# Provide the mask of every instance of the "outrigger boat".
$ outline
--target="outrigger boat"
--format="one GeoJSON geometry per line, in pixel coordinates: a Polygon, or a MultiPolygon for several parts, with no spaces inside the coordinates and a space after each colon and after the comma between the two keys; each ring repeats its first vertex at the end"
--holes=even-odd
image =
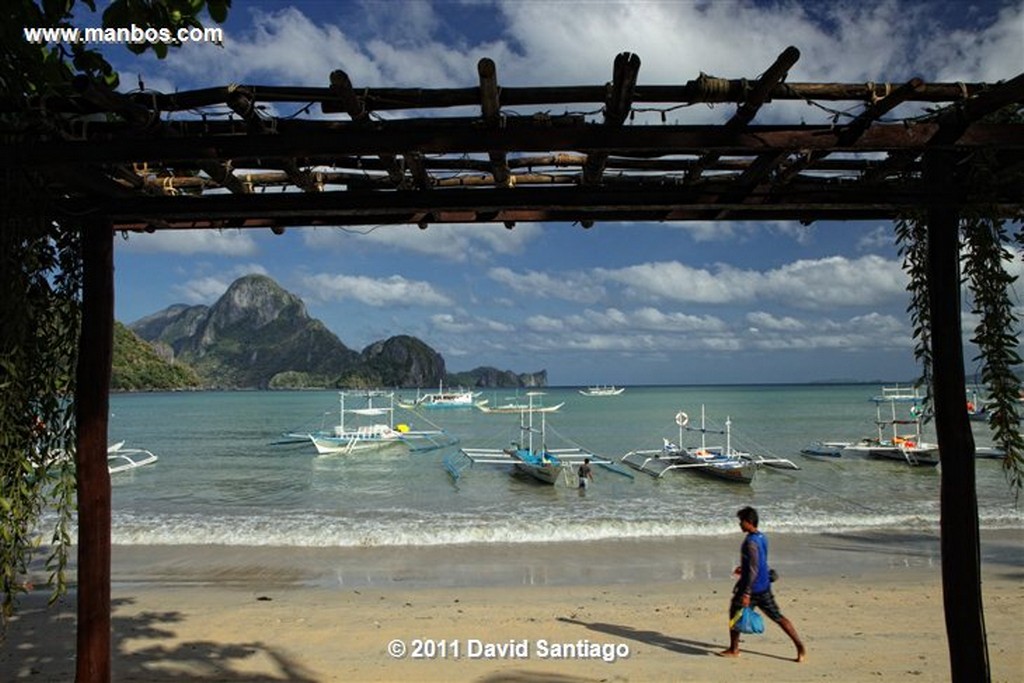
{"type": "Polygon", "coordinates": [[[625,391],[625,387],[605,386],[591,386],[584,389],[580,389],[579,394],[586,396],[616,396],[621,394],[625,391]]]}
{"type": "Polygon", "coordinates": [[[520,440],[503,449],[466,447],[444,459],[444,464],[450,475],[456,480],[460,478],[465,470],[476,464],[511,465],[515,471],[524,473],[543,483],[576,487],[579,482],[577,471],[580,464],[587,458],[593,464],[630,477],[631,473],[619,467],[613,462],[579,447],[563,448],[548,448],[546,442],[546,414],[534,408],[534,398],[543,395],[542,392],[529,392],[527,408],[520,413],[520,440]],[[540,413],[540,429],[534,427],[534,413],[540,413]],[[535,446],[535,436],[539,437],[539,444],[535,446]]]}
{"type": "Polygon", "coordinates": [[[339,454],[343,455],[373,450],[381,450],[394,447],[405,447],[412,451],[433,450],[457,443],[457,439],[442,430],[413,430],[405,423],[394,425],[394,392],[370,391],[366,392],[349,392],[348,396],[357,396],[365,400],[365,406],[346,408],[346,392],[339,392],[339,424],[329,430],[321,429],[304,433],[295,431],[284,434],[285,443],[298,439],[312,442],[318,454],[323,455],[339,454]],[[352,419],[377,418],[381,421],[352,426],[352,419]]]}
{"type": "Polygon", "coordinates": [[[850,445],[850,442],[840,441],[815,441],[799,451],[805,455],[819,457],[826,457],[830,458],[841,457],[843,449],[850,445]]]}
{"type": "Polygon", "coordinates": [[[769,458],[733,449],[731,441],[731,420],[727,417],[724,430],[713,430],[706,427],[704,406],[701,406],[701,427],[690,427],[688,415],[681,411],[674,418],[679,429],[678,444],[664,438],[661,450],[635,450],[622,456],[621,462],[658,478],[673,470],[691,470],[697,473],[737,483],[750,484],[762,466],[799,470],[799,466],[785,458],[769,458]],[[700,446],[696,448],[682,447],[684,430],[700,432],[700,446]],[[708,433],[725,435],[725,446],[708,446],[705,439],[708,433]]]}
{"type": "Polygon", "coordinates": [[[876,417],[877,437],[869,437],[848,445],[843,450],[843,455],[859,455],[875,458],[901,461],[913,466],[935,466],[939,464],[939,449],[937,444],[922,441],[920,402],[925,398],[916,391],[898,387],[883,387],[883,393],[872,398],[876,406],[876,417]],[[897,404],[910,404],[909,416],[902,415],[897,409],[897,404]],[[884,416],[882,407],[886,404],[890,405],[888,413],[884,416]],[[891,435],[885,432],[885,427],[891,427],[891,435]]]}
{"type": "Polygon", "coordinates": [[[120,441],[108,447],[108,472],[112,474],[142,467],[156,462],[159,458],[149,450],[134,448],[124,448],[124,441],[120,441]]]}
{"type": "MultiPolygon", "coordinates": [[[[529,399],[525,403],[513,400],[505,404],[494,406],[488,406],[485,401],[477,406],[480,411],[485,413],[506,414],[531,412],[540,413],[548,413],[557,412],[560,408],[564,406],[564,402],[551,406],[544,406],[529,399]]],[[[543,392],[528,392],[526,397],[543,396],[543,392]]]]}
{"type": "Polygon", "coordinates": [[[420,408],[435,409],[472,408],[487,404],[487,399],[478,402],[477,398],[479,394],[470,390],[444,390],[442,381],[438,391],[421,395],[417,392],[417,397],[411,402],[399,401],[399,406],[408,410],[412,410],[420,408]]]}

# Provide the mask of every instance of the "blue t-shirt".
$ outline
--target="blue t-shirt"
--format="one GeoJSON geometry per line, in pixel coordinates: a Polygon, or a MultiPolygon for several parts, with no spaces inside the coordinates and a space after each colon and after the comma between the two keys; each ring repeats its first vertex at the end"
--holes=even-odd
{"type": "Polygon", "coordinates": [[[748,534],[744,540],[741,552],[744,559],[742,581],[744,586],[750,586],[750,593],[761,593],[770,589],[771,584],[769,575],[767,538],[761,532],[753,532],[748,534]]]}

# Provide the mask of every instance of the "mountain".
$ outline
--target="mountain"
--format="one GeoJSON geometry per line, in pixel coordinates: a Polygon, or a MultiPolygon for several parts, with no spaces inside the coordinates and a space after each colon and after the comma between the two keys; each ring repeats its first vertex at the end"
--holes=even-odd
{"type": "Polygon", "coordinates": [[[347,347],[318,320],[309,317],[304,302],[264,275],[249,275],[236,280],[213,306],[174,305],[130,324],[129,329],[151,345],[168,362],[193,368],[204,388],[254,388],[265,389],[308,388],[433,387],[444,381],[450,385],[467,384],[476,387],[525,387],[546,386],[546,371],[521,375],[492,368],[482,368],[448,377],[443,356],[413,336],[399,335],[370,344],[359,353],[347,347]]]}
{"type": "Polygon", "coordinates": [[[530,373],[515,373],[509,370],[502,371],[492,367],[480,367],[467,372],[454,373],[448,376],[445,383],[451,386],[463,386],[479,388],[520,388],[543,387],[547,386],[547,375],[546,370],[530,373]]]}
{"type": "Polygon", "coordinates": [[[195,389],[202,385],[202,381],[193,369],[189,366],[171,361],[161,356],[157,349],[143,340],[121,323],[115,322],[114,330],[113,367],[111,378],[111,390],[119,391],[195,389]]]}
{"type": "Polygon", "coordinates": [[[305,386],[332,386],[338,375],[359,362],[360,355],[346,346],[319,321],[309,317],[303,302],[265,275],[249,275],[236,280],[213,306],[173,306],[133,323],[130,328],[142,338],[172,350],[174,358],[192,366],[209,387],[268,388],[281,383],[274,376],[290,372],[296,383],[305,386]]]}
{"type": "Polygon", "coordinates": [[[339,384],[348,387],[421,387],[436,385],[445,375],[445,362],[442,356],[429,346],[417,338],[405,335],[401,335],[375,342],[362,350],[360,366],[341,378],[339,384]]]}

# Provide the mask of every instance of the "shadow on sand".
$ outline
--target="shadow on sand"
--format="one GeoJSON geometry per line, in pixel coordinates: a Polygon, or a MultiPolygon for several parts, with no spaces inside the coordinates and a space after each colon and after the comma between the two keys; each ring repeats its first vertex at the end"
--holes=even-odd
{"type": "MultiPolygon", "coordinates": [[[[627,626],[597,622],[585,622],[566,617],[558,617],[561,622],[582,626],[590,630],[608,634],[624,639],[628,639],[688,656],[701,656],[718,655],[726,646],[722,643],[715,643],[704,641],[687,639],[668,635],[654,630],[640,630],[627,626]]],[[[747,648],[745,643],[742,654],[760,656],[774,659],[787,660],[788,658],[747,648]]]]}
{"type": "MultiPolygon", "coordinates": [[[[194,641],[167,645],[175,635],[174,626],[183,621],[183,614],[173,611],[147,612],[127,617],[118,617],[118,608],[133,604],[131,599],[112,600],[112,679],[119,681],[144,681],[151,683],[186,681],[214,681],[228,683],[272,683],[278,681],[293,683],[316,683],[316,679],[300,664],[260,642],[233,643],[194,641]],[[152,641],[152,645],[140,647],[136,641],[152,641]]],[[[41,590],[22,598],[17,609],[0,641],[0,681],[71,681],[75,679],[76,615],[74,596],[70,595],[48,607],[46,594],[41,590]]]]}

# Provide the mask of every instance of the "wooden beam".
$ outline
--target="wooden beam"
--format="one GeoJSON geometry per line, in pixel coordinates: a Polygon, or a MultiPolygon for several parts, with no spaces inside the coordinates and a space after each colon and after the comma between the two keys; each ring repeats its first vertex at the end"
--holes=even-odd
{"type": "MultiPolygon", "coordinates": [[[[894,184],[881,191],[854,183],[813,184],[791,183],[784,192],[749,196],[732,205],[722,202],[723,185],[672,186],[528,187],[479,189],[470,187],[427,190],[387,191],[344,191],[309,194],[291,193],[261,193],[245,196],[220,194],[203,197],[143,197],[95,202],[67,201],[64,209],[74,212],[95,211],[109,213],[116,229],[142,229],[160,220],[178,228],[219,226],[228,223],[246,227],[258,225],[348,225],[405,222],[408,216],[457,212],[499,216],[521,222],[533,220],[681,220],[710,220],[723,210],[733,211],[736,219],[783,220],[856,216],[860,218],[889,218],[922,205],[929,190],[921,184],[894,184]]],[[[1019,193],[1010,192],[993,203],[1008,210],[1019,205],[1019,193]]],[[[946,199],[954,207],[962,198],[950,196],[946,199]]]]}
{"type": "MultiPolygon", "coordinates": [[[[491,150],[525,153],[548,153],[552,150],[595,150],[626,157],[659,157],[700,153],[709,149],[722,156],[753,155],[771,151],[814,150],[838,151],[832,129],[826,126],[759,126],[731,134],[715,126],[626,126],[616,130],[598,126],[549,127],[542,121],[529,121],[492,130],[457,127],[407,129],[378,124],[371,128],[341,127],[308,127],[297,133],[282,132],[272,136],[233,135],[184,137],[172,140],[154,138],[0,144],[0,168],[126,163],[141,163],[158,159],[167,164],[189,163],[246,158],[269,159],[303,158],[311,164],[327,164],[340,155],[406,154],[414,150],[426,154],[484,154],[491,150]]],[[[851,146],[840,149],[846,152],[917,151],[937,133],[938,125],[931,121],[910,127],[895,124],[873,125],[851,146]]],[[[957,149],[983,148],[1024,149],[1024,125],[976,123],[968,126],[955,145],[957,149]]]]}
{"type": "MultiPolygon", "coordinates": [[[[319,102],[325,113],[380,111],[403,109],[434,109],[472,106],[479,103],[478,87],[454,88],[364,88],[359,97],[337,88],[243,84],[244,88],[262,102],[319,102]]],[[[634,101],[654,104],[743,103],[748,97],[749,83],[744,79],[731,79],[703,76],[678,85],[649,85],[636,87],[634,101]]],[[[770,100],[864,101],[871,102],[883,97],[892,89],[886,82],[830,83],[787,82],[778,84],[767,94],[770,100]]],[[[535,106],[541,107],[568,103],[603,102],[607,93],[604,86],[536,86],[502,88],[502,103],[504,107],[535,106]]],[[[127,96],[133,104],[165,112],[184,111],[219,105],[225,101],[228,85],[173,93],[136,93],[127,96]]],[[[949,102],[972,97],[991,86],[983,82],[955,83],[926,83],[909,101],[934,103],[949,102]]],[[[87,114],[108,110],[75,97],[58,97],[47,95],[45,106],[46,110],[64,113],[87,114]]],[[[0,98],[0,112],[20,111],[22,105],[13,98],[0,98]]],[[[33,100],[33,107],[42,108],[41,99],[33,100]]]]}
{"type": "Polygon", "coordinates": [[[76,681],[80,683],[108,683],[111,678],[111,489],[107,461],[110,374],[112,365],[114,312],[113,233],[110,222],[101,215],[86,221],[82,233],[83,266],[82,318],[76,374],[75,404],[77,431],[77,443],[75,455],[78,511],[78,560],[76,681]]]}
{"type": "Polygon", "coordinates": [[[967,400],[961,329],[959,212],[947,205],[948,196],[957,194],[956,155],[939,151],[925,155],[925,178],[933,193],[927,205],[927,271],[935,426],[941,460],[942,474],[940,482],[940,538],[944,610],[948,642],[960,644],[949,648],[951,681],[963,683],[990,680],[981,589],[981,567],[974,435],[964,407],[967,400]]]}
{"type": "MultiPolygon", "coordinates": [[[[481,109],[484,125],[493,128],[498,127],[501,122],[500,115],[500,90],[497,84],[496,67],[493,61],[487,58],[478,61],[478,73],[480,88],[481,109]]],[[[510,186],[510,177],[506,151],[488,151],[492,168],[494,184],[504,187],[510,186]]]]}
{"type": "MultiPolygon", "coordinates": [[[[632,108],[633,95],[637,80],[640,66],[640,57],[627,51],[616,55],[613,68],[613,80],[608,86],[608,92],[604,105],[604,126],[614,128],[621,127],[632,108]]],[[[583,183],[592,185],[600,183],[608,156],[607,152],[595,151],[589,153],[583,169],[583,183]]]]}

